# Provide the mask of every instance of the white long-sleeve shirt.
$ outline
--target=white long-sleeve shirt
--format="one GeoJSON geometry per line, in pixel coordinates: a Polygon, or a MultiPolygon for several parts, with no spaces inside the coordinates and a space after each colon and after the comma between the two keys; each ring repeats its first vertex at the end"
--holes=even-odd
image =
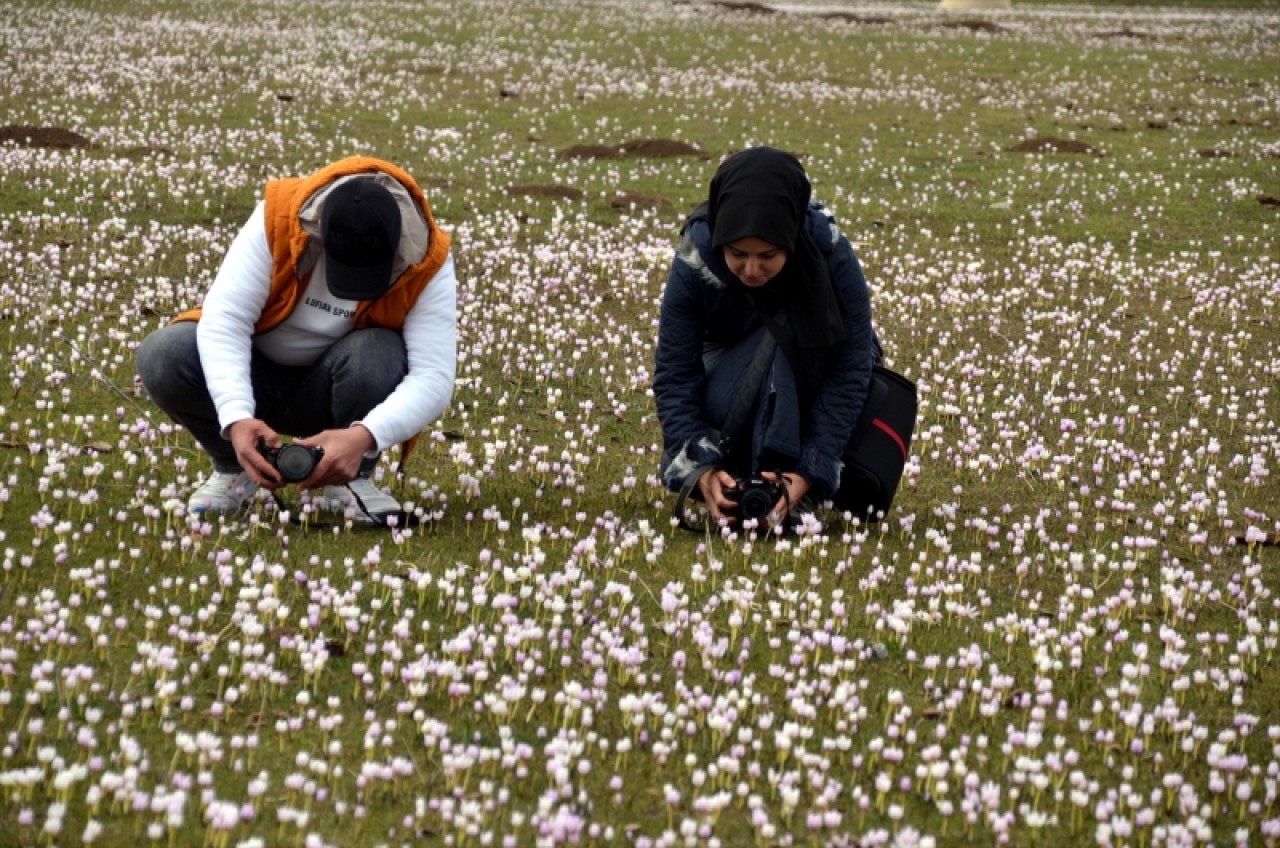
{"type": "MultiPolygon", "coordinates": [[[[279,326],[259,336],[253,331],[270,294],[273,264],[265,229],[264,203],[259,203],[241,231],[237,234],[206,297],[197,332],[197,344],[205,376],[224,436],[234,422],[256,416],[250,373],[252,349],[284,365],[307,365],[317,360],[329,346],[353,330],[357,302],[333,297],[324,281],[324,262],[317,263],[307,287],[291,315],[279,326]]],[[[456,279],[453,259],[450,255],[407,314],[402,331],[407,354],[408,373],[396,389],[360,422],[375,438],[378,450],[384,450],[419,433],[442,413],[450,401],[456,375],[456,279]]]]}

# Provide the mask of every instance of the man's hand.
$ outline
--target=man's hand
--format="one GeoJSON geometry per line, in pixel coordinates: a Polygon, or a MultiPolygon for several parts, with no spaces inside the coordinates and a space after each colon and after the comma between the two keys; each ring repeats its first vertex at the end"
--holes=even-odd
{"type": "Polygon", "coordinates": [[[308,438],[295,440],[297,444],[323,448],[324,454],[310,477],[297,484],[300,490],[315,489],[330,485],[339,486],[345,485],[357,476],[365,454],[378,446],[371,432],[359,423],[347,428],[326,430],[308,438]]]}
{"type": "Polygon", "coordinates": [[[722,469],[714,468],[707,471],[698,479],[697,484],[713,520],[718,524],[721,522],[734,523],[738,520],[728,513],[736,509],[737,502],[727,495],[726,490],[732,490],[735,485],[735,480],[730,474],[722,469]]]}
{"type": "Polygon", "coordinates": [[[275,490],[285,484],[278,473],[260,451],[260,444],[264,443],[269,447],[278,447],[282,444],[279,435],[263,421],[254,418],[240,420],[231,425],[228,432],[240,466],[254,482],[268,489],[275,490]]]}
{"type": "Polygon", "coordinates": [[[770,515],[771,520],[776,522],[785,518],[787,514],[809,490],[811,485],[807,479],[801,475],[794,473],[761,472],[761,477],[776,483],[780,481],[787,491],[787,495],[779,498],[770,515]]]}

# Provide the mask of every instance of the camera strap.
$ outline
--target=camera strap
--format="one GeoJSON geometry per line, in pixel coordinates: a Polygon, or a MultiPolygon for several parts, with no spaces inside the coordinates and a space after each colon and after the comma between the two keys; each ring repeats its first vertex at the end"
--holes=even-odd
{"type": "Polygon", "coordinates": [[[346,490],[350,493],[361,513],[378,526],[397,529],[417,527],[422,523],[421,516],[413,512],[407,512],[402,509],[387,513],[375,514],[370,512],[360,497],[350,486],[346,486],[346,490]]]}
{"type": "Polygon", "coordinates": [[[774,335],[766,328],[741,385],[725,418],[721,431],[718,446],[723,457],[727,457],[735,446],[736,440],[749,430],[749,420],[764,379],[771,367],[777,344],[774,335]]]}
{"type": "MultiPolygon", "coordinates": [[[[737,441],[745,432],[750,439],[749,420],[765,376],[770,370],[777,345],[774,336],[766,327],[742,382],[721,428],[718,444],[722,466],[734,449],[737,441]]],[[[685,477],[673,509],[673,514],[682,529],[700,533],[705,530],[690,523],[685,507],[687,501],[703,474],[716,469],[716,465],[707,464],[698,467],[685,477]]]]}

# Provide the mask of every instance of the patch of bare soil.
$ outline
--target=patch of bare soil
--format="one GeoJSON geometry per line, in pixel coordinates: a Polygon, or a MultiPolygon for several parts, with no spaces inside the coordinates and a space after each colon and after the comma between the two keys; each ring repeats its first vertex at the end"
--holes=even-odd
{"type": "Polygon", "coordinates": [[[621,143],[618,148],[625,154],[639,157],[658,158],[685,156],[701,156],[705,155],[702,150],[695,145],[671,139],[637,139],[621,143]]]}
{"type": "Polygon", "coordinates": [[[832,20],[857,24],[862,25],[882,25],[891,23],[893,19],[886,17],[861,15],[849,12],[836,11],[834,12],[820,13],[814,16],[822,20],[832,20]]]}
{"type": "Polygon", "coordinates": [[[1053,152],[1096,155],[1100,155],[1096,149],[1086,143],[1075,140],[1062,139],[1051,137],[1039,137],[1028,139],[1006,149],[1012,152],[1053,152]]]}
{"type": "Polygon", "coordinates": [[[550,185],[514,185],[507,188],[506,193],[511,196],[557,197],[572,200],[582,199],[582,191],[567,186],[552,184],[550,185]]]}
{"type": "Polygon", "coordinates": [[[1280,199],[1267,195],[1259,195],[1257,199],[1261,205],[1271,207],[1280,207],[1280,199]]]}
{"type": "Polygon", "coordinates": [[[650,193],[638,192],[619,192],[610,202],[610,208],[619,211],[625,211],[632,208],[662,209],[668,207],[667,201],[659,195],[650,193]]]}
{"type": "Polygon", "coordinates": [[[0,127],[0,143],[14,141],[23,146],[30,147],[68,149],[73,148],[86,148],[92,146],[88,139],[73,131],[57,127],[40,127],[21,125],[8,125],[0,127]]]}
{"type": "Polygon", "coordinates": [[[705,156],[702,150],[695,145],[671,139],[637,139],[624,142],[615,146],[592,144],[575,145],[560,151],[557,156],[562,159],[618,159],[628,156],[650,158],[662,158],[682,156],[705,156]]]}
{"type": "Polygon", "coordinates": [[[998,33],[1006,32],[1007,28],[990,21],[971,19],[966,20],[948,21],[939,25],[945,29],[964,29],[975,32],[998,33]]]}
{"type": "Polygon", "coordinates": [[[1149,40],[1153,37],[1148,33],[1138,31],[1126,26],[1122,29],[1098,33],[1094,37],[1101,39],[1122,39],[1149,40]]]}
{"type": "Polygon", "coordinates": [[[1235,155],[1229,151],[1216,148],[1207,148],[1197,151],[1198,155],[1203,158],[1230,158],[1235,155]]]}
{"type": "Polygon", "coordinates": [[[613,146],[594,144],[584,144],[570,147],[560,151],[558,157],[564,159],[615,159],[622,158],[623,154],[621,150],[613,146]]]}
{"type": "Polygon", "coordinates": [[[760,3],[748,2],[732,2],[732,0],[715,0],[710,5],[714,7],[737,12],[745,12],[753,14],[775,14],[779,11],[760,3]]]}

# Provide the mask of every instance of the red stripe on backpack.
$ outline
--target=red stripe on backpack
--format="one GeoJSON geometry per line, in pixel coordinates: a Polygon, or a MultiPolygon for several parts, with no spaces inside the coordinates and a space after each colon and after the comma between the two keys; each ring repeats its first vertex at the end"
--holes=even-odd
{"type": "Polygon", "coordinates": [[[873,425],[889,435],[898,446],[902,452],[904,461],[908,460],[908,451],[902,438],[886,423],[878,418],[876,418],[871,421],[873,425]]]}

